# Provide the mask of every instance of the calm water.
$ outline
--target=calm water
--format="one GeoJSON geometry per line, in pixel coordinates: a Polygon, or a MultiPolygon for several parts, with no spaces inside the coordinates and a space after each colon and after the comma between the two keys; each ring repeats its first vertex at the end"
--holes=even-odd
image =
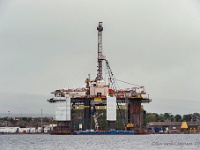
{"type": "Polygon", "coordinates": [[[175,135],[118,135],[120,136],[112,135],[77,135],[79,136],[73,135],[0,135],[0,150],[91,150],[89,149],[96,150],[135,150],[133,149],[140,150],[154,150],[158,149],[163,150],[174,150],[178,149],[183,150],[187,149],[188,150],[200,150],[200,134],[192,135],[179,134],[175,135]]]}

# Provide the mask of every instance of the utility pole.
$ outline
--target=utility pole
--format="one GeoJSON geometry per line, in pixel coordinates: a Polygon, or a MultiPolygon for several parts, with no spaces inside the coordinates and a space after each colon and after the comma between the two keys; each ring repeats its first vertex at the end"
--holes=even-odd
{"type": "Polygon", "coordinates": [[[98,62],[97,60],[98,64],[97,75],[96,80],[102,80],[103,79],[102,74],[102,61],[106,59],[104,55],[103,57],[102,50],[102,33],[103,29],[102,22],[99,22],[97,29],[98,31],[98,62]]]}
{"type": "Polygon", "coordinates": [[[169,113],[168,113],[170,117],[170,132],[169,132],[171,135],[171,115],[173,114],[169,113]]]}
{"type": "Polygon", "coordinates": [[[41,109],[41,126],[42,128],[43,121],[42,114],[43,116],[42,112],[43,114],[43,109],[41,109]]]}
{"type": "Polygon", "coordinates": [[[10,126],[10,120],[11,122],[10,115],[10,111],[8,111],[8,126],[10,126]]]}

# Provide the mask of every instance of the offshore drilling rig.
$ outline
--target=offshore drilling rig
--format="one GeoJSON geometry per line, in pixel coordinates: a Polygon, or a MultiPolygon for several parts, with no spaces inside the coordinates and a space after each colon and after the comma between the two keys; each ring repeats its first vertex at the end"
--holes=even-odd
{"type": "Polygon", "coordinates": [[[134,134],[142,134],[143,132],[142,127],[145,121],[145,114],[146,112],[143,108],[142,103],[147,103],[151,102],[145,91],[144,86],[140,86],[132,84],[132,88],[120,89],[117,83],[117,81],[125,82],[115,78],[108,61],[102,52],[102,33],[103,29],[102,22],[99,22],[97,27],[98,33],[98,56],[97,60],[98,64],[97,69],[97,74],[96,79],[92,80],[89,75],[85,82],[87,86],[83,88],[71,89],[60,89],[51,93],[55,96],[47,101],[51,103],[55,103],[55,119],[57,122],[57,127],[53,130],[52,134],[134,134]],[[106,79],[103,79],[103,62],[105,62],[107,71],[109,76],[107,83],[106,84],[106,79]]]}

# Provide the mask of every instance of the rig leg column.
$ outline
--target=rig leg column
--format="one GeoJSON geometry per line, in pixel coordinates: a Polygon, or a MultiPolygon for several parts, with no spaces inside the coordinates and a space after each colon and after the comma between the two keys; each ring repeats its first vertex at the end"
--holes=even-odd
{"type": "Polygon", "coordinates": [[[91,122],[90,124],[91,118],[90,120],[91,112],[91,108],[90,110],[91,104],[90,103],[90,99],[86,99],[84,103],[84,130],[90,129],[90,126],[91,122]]]}
{"type": "Polygon", "coordinates": [[[141,100],[134,100],[130,102],[130,123],[134,123],[134,131],[135,133],[139,133],[141,130],[141,124],[142,126],[141,120],[141,116],[140,118],[141,114],[141,100]]]}
{"type": "Polygon", "coordinates": [[[117,105],[116,101],[116,97],[107,97],[107,101],[106,112],[107,117],[106,118],[108,122],[108,130],[115,129],[116,129],[116,123],[117,119],[116,110],[116,103],[117,105]]]}
{"type": "Polygon", "coordinates": [[[108,121],[108,130],[115,129],[116,129],[116,121],[108,121]]]}

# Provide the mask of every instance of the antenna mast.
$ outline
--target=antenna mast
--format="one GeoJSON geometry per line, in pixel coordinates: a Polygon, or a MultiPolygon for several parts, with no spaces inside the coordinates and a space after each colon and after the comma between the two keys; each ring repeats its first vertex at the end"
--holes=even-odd
{"type": "Polygon", "coordinates": [[[97,29],[98,31],[98,61],[97,59],[98,64],[97,75],[96,80],[102,80],[103,79],[102,74],[102,61],[106,59],[104,55],[103,57],[102,50],[102,33],[103,29],[102,22],[99,22],[97,29]]]}

